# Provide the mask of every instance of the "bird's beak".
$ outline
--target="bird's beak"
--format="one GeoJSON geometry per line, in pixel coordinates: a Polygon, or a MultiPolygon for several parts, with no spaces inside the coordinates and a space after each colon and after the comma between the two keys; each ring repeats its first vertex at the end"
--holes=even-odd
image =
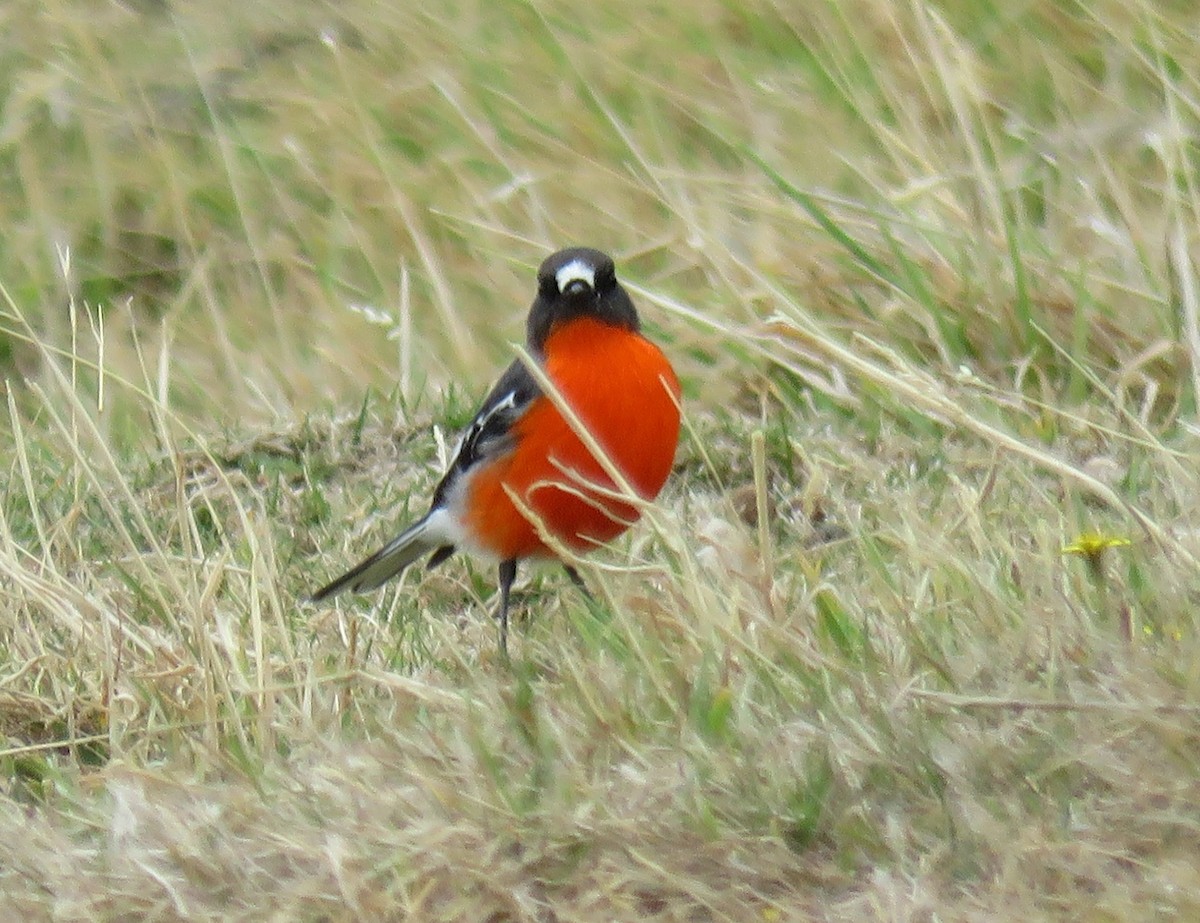
{"type": "Polygon", "coordinates": [[[579,296],[587,293],[591,291],[591,287],[584,279],[573,279],[567,285],[563,292],[564,295],[573,296],[579,296]]]}

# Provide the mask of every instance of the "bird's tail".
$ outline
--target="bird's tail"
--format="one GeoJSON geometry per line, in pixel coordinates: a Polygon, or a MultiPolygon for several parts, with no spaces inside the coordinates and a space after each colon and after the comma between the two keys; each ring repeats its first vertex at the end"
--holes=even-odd
{"type": "MultiPolygon", "coordinates": [[[[436,549],[446,549],[451,543],[443,528],[439,528],[441,517],[437,512],[432,512],[406,530],[378,551],[349,571],[312,594],[311,601],[318,602],[348,590],[356,592],[373,590],[402,571],[425,554],[436,549]]],[[[440,553],[442,559],[450,553],[451,548],[440,553]]]]}

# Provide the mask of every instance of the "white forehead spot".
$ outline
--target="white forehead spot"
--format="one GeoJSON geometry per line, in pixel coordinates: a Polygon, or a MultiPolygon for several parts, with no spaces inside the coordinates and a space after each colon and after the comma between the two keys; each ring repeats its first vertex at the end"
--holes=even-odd
{"type": "Polygon", "coordinates": [[[594,266],[582,259],[575,259],[558,269],[555,275],[557,285],[559,292],[563,292],[572,281],[583,281],[591,288],[595,287],[594,266]]]}

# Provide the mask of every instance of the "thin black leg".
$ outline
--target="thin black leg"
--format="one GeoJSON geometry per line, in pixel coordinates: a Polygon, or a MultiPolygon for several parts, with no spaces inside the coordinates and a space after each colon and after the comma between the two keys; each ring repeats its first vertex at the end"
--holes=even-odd
{"type": "Polygon", "coordinates": [[[502,561],[499,566],[500,604],[499,618],[500,624],[500,649],[507,658],[508,610],[511,588],[517,574],[517,562],[513,559],[502,561]]]}
{"type": "Polygon", "coordinates": [[[564,568],[568,576],[572,582],[583,594],[589,602],[595,601],[593,595],[589,590],[585,582],[575,567],[569,564],[564,564],[564,568]]]}

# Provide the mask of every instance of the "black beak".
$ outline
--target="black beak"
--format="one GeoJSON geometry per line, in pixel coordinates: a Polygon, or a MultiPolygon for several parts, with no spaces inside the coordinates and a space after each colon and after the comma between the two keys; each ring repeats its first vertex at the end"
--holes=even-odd
{"type": "Polygon", "coordinates": [[[586,281],[579,279],[573,279],[566,287],[563,292],[564,295],[573,296],[578,296],[591,291],[591,288],[586,281]]]}

